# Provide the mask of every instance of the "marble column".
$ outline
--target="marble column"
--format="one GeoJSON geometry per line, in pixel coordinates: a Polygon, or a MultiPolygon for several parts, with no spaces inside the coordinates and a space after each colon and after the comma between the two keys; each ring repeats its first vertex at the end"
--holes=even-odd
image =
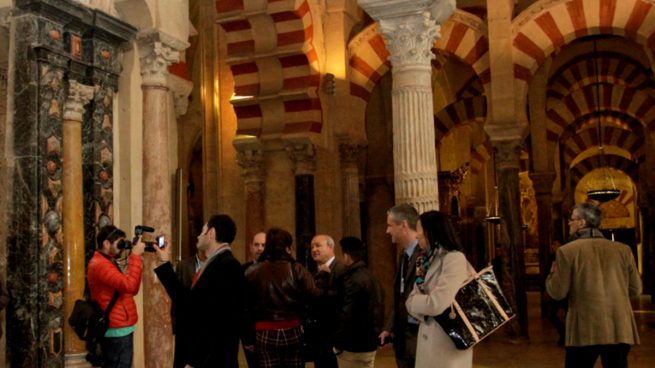
{"type": "Polygon", "coordinates": [[[396,203],[409,203],[415,206],[419,212],[439,208],[434,122],[433,118],[432,69],[431,61],[435,56],[431,50],[440,30],[438,23],[443,21],[455,10],[454,1],[380,0],[358,0],[359,5],[379,23],[379,30],[385,40],[392,66],[393,141],[395,197],[396,203]]]}
{"type": "MultiPolygon", "coordinates": [[[[168,73],[168,66],[179,59],[179,50],[186,48],[186,44],[157,31],[139,36],[138,41],[141,67],[143,98],[143,134],[145,138],[143,149],[143,213],[142,224],[156,228],[156,233],[171,234],[172,214],[172,175],[169,165],[169,119],[171,107],[168,103],[169,88],[166,83],[166,77],[168,73]]],[[[146,367],[172,367],[173,345],[170,312],[170,298],[152,270],[158,264],[155,254],[145,254],[144,259],[143,288],[144,313],[143,317],[145,334],[144,349],[146,367]]]]}
{"type": "MultiPolygon", "coordinates": [[[[63,178],[62,182],[63,192],[63,225],[64,237],[63,246],[64,316],[69,316],[73,309],[75,301],[83,297],[85,284],[85,255],[82,172],[82,124],[84,112],[84,107],[93,98],[93,87],[81,84],[74,80],[70,80],[68,95],[64,106],[63,127],[63,178]]],[[[65,322],[64,327],[64,340],[65,366],[89,366],[85,358],[85,345],[76,335],[70,326],[65,322]]]]}
{"type": "Polygon", "coordinates": [[[286,142],[286,149],[290,157],[294,164],[295,186],[295,207],[296,237],[297,250],[296,259],[308,268],[313,268],[314,264],[311,257],[310,246],[312,238],[316,233],[314,175],[316,170],[316,151],[314,146],[308,139],[301,139],[286,142]]]}
{"type": "Polygon", "coordinates": [[[520,202],[520,194],[519,177],[520,165],[519,158],[521,143],[517,140],[504,140],[502,141],[492,141],[495,152],[495,158],[497,166],[497,172],[499,196],[499,204],[500,214],[506,227],[508,244],[504,243],[500,246],[506,247],[502,253],[508,258],[505,263],[509,265],[509,269],[513,283],[518,319],[518,331],[514,331],[520,338],[528,338],[527,297],[524,278],[525,278],[524,246],[522,238],[522,224],[520,202]]]}
{"type": "MultiPolygon", "coordinates": [[[[245,199],[246,222],[245,229],[245,244],[250,244],[255,234],[261,231],[265,231],[265,227],[264,180],[265,174],[263,150],[261,144],[255,139],[238,139],[234,141],[234,145],[237,150],[237,160],[242,169],[242,175],[244,179],[245,191],[246,198],[245,199]]],[[[246,256],[247,260],[252,260],[253,256],[250,247],[246,245],[246,256]]]]}
{"type": "MultiPolygon", "coordinates": [[[[545,280],[550,270],[546,268],[548,264],[550,252],[550,246],[554,237],[553,219],[552,215],[553,209],[552,190],[554,181],[556,176],[554,172],[549,171],[547,172],[534,172],[529,174],[532,181],[535,192],[537,203],[538,234],[539,242],[539,274],[540,288],[541,292],[545,292],[545,280]]],[[[546,316],[546,305],[544,300],[541,304],[541,310],[542,316],[546,316]]]]}
{"type": "Polygon", "coordinates": [[[359,176],[359,155],[363,149],[364,145],[354,140],[347,138],[341,138],[339,144],[342,184],[343,236],[355,236],[361,238],[360,203],[359,176]]]}

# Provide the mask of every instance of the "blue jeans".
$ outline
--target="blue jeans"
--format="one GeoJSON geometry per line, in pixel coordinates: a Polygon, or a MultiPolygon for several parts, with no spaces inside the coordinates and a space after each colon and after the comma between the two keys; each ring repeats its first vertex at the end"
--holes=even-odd
{"type": "Polygon", "coordinates": [[[133,332],[128,335],[121,337],[104,337],[101,343],[101,347],[103,360],[102,368],[132,368],[133,350],[133,332]]]}

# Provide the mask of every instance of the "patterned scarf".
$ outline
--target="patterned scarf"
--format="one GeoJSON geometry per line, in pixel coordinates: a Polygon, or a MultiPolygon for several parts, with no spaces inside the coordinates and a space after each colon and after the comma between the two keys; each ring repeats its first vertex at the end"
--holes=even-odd
{"type": "Polygon", "coordinates": [[[419,290],[423,293],[425,293],[424,287],[425,277],[432,262],[434,257],[439,253],[439,246],[433,248],[426,251],[421,249],[416,261],[416,284],[419,290]]]}

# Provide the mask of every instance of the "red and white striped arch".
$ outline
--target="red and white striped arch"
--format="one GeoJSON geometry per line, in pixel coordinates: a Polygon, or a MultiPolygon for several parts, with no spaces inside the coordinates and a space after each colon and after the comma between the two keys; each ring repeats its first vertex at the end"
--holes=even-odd
{"type": "Polygon", "coordinates": [[[477,96],[475,97],[463,98],[445,107],[434,116],[435,132],[435,139],[437,144],[454,126],[470,123],[474,123],[482,126],[486,119],[487,108],[485,96],[477,96]]]}
{"type": "Polygon", "coordinates": [[[603,166],[599,166],[599,160],[597,155],[588,157],[571,167],[570,173],[572,182],[577,183],[587,174],[596,169],[603,167],[609,167],[623,172],[631,178],[634,183],[638,183],[638,165],[634,162],[622,156],[611,154],[605,154],[603,166]]]}
{"type": "MultiPolygon", "coordinates": [[[[603,131],[603,145],[607,146],[612,145],[623,149],[630,153],[632,159],[638,162],[642,162],[645,158],[644,138],[637,135],[631,131],[612,126],[606,126],[601,128],[603,131]]],[[[566,167],[581,153],[590,148],[598,146],[598,135],[595,128],[589,128],[581,131],[562,142],[564,147],[563,156],[566,167]]]]}
{"type": "Polygon", "coordinates": [[[655,98],[644,93],[625,86],[604,84],[599,87],[601,108],[596,108],[595,93],[595,87],[590,85],[574,91],[562,99],[548,106],[547,113],[547,137],[549,141],[556,142],[569,124],[581,116],[590,114],[599,110],[622,112],[642,122],[647,129],[655,130],[655,98]]]}
{"type": "MultiPolygon", "coordinates": [[[[452,16],[441,26],[441,37],[435,43],[434,48],[456,56],[472,67],[483,84],[487,84],[490,80],[487,30],[486,25],[480,18],[457,9],[452,16]]],[[[380,78],[391,68],[388,59],[389,54],[382,37],[378,32],[377,23],[370,25],[355,37],[349,44],[349,66],[350,88],[351,94],[361,98],[365,103],[369,99],[371,92],[380,78]]]]}
{"type": "Polygon", "coordinates": [[[234,94],[244,98],[234,103],[238,121],[236,133],[253,135],[308,132],[320,132],[322,127],[321,106],[317,90],[320,78],[317,52],[313,44],[314,26],[308,0],[270,0],[266,2],[250,0],[216,0],[216,7],[218,15],[217,20],[225,32],[227,41],[227,61],[230,66],[234,79],[234,94]]]}
{"type": "Polygon", "coordinates": [[[655,45],[655,10],[652,2],[644,0],[542,0],[535,3],[514,19],[512,32],[514,51],[514,77],[520,82],[518,94],[520,106],[525,102],[528,84],[534,74],[550,55],[564,45],[579,37],[595,34],[607,34],[630,38],[650,51],[655,45]]]}
{"type": "Polygon", "coordinates": [[[480,173],[484,167],[484,165],[492,156],[493,152],[493,148],[490,142],[487,139],[487,141],[475,147],[473,147],[470,153],[471,161],[470,167],[472,174],[476,175],[480,173]]]}
{"type": "MultiPolygon", "coordinates": [[[[640,90],[647,94],[654,95],[653,82],[648,78],[649,70],[638,62],[619,53],[599,53],[599,57],[598,68],[599,68],[598,81],[605,83],[624,85],[640,90]]],[[[547,92],[547,99],[561,100],[573,90],[579,89],[596,82],[596,74],[594,71],[594,63],[587,53],[564,65],[555,72],[548,81],[549,88],[547,92]]]]}

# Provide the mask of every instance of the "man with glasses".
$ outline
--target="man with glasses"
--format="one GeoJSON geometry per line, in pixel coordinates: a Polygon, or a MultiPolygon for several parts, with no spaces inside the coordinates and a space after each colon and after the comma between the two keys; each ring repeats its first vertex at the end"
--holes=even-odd
{"type": "Polygon", "coordinates": [[[556,258],[546,282],[547,293],[557,301],[568,297],[569,309],[566,318],[566,349],[565,368],[592,368],[600,355],[603,367],[628,367],[627,357],[632,344],[639,344],[639,339],[629,297],[640,296],[642,285],[632,252],[627,245],[605,239],[598,228],[601,222],[601,209],[589,202],[575,205],[569,221],[571,241],[557,250],[556,258]]]}
{"type": "Polygon", "coordinates": [[[88,264],[87,279],[91,299],[97,303],[105,311],[116,293],[120,294],[109,314],[109,328],[101,342],[102,358],[103,362],[102,367],[109,368],[131,368],[133,355],[133,336],[138,318],[134,296],[139,291],[143,266],[141,256],[144,252],[145,246],[139,238],[132,248],[127,260],[127,268],[124,273],[117,265],[116,261],[121,255],[125,247],[120,245],[124,241],[126,236],[125,232],[112,225],[107,225],[98,232],[97,239],[97,249],[88,264]]]}

